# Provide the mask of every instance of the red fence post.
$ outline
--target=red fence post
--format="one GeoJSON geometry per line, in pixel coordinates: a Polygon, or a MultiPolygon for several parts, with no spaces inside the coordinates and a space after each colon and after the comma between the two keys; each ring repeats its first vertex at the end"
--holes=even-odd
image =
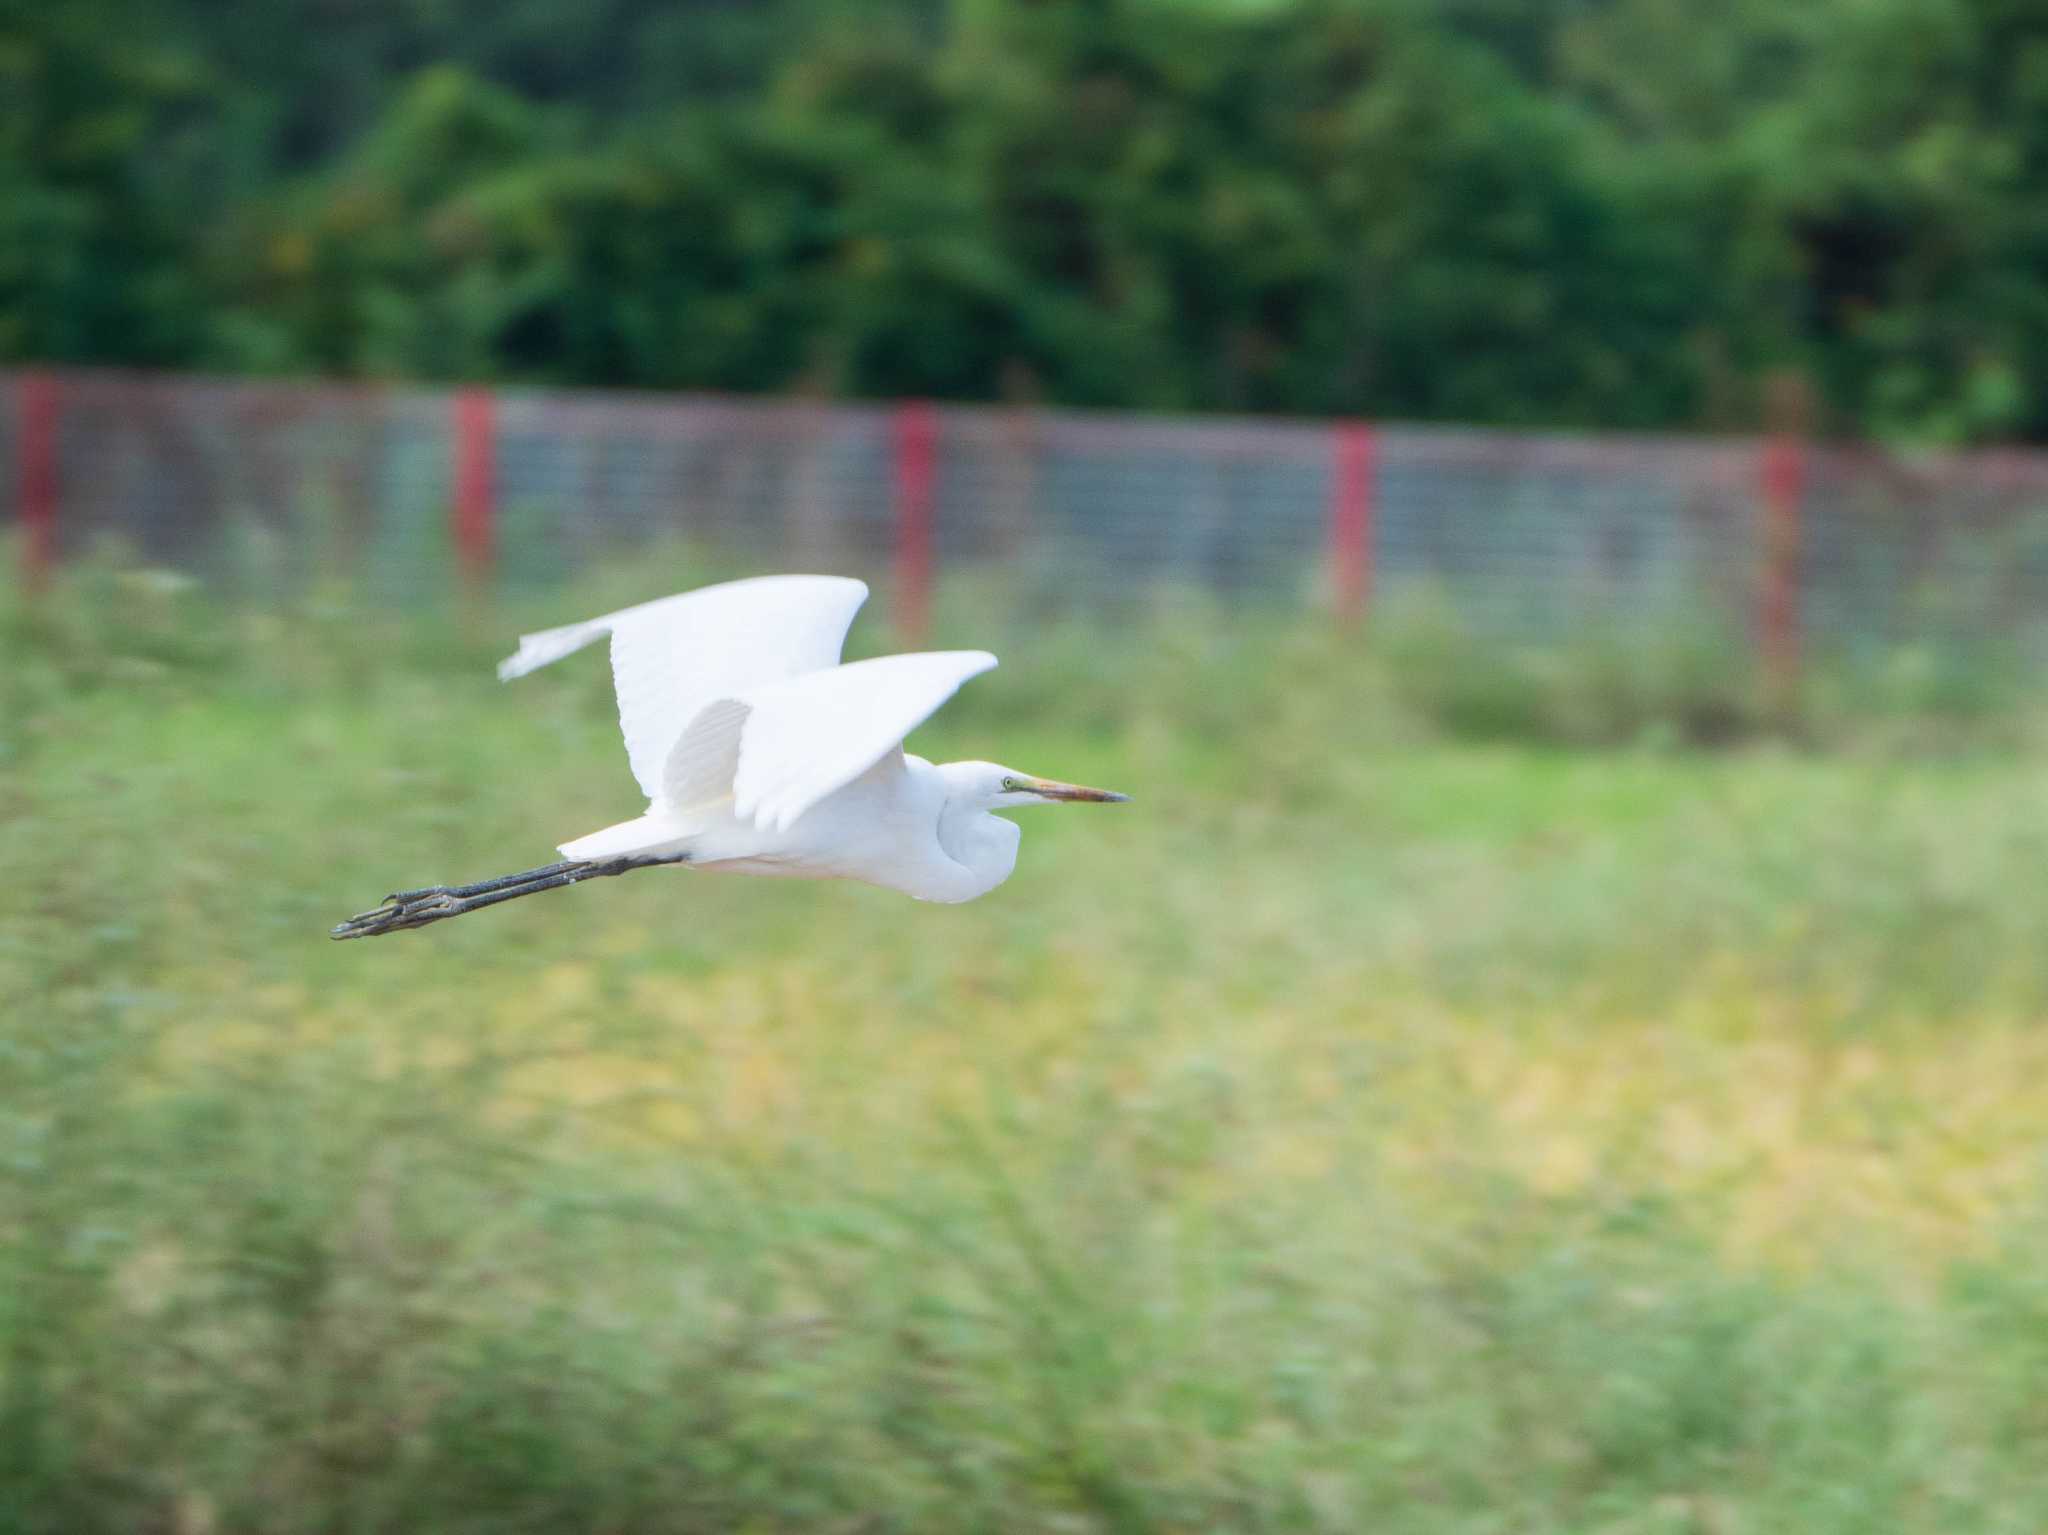
{"type": "Polygon", "coordinates": [[[1797,681],[1800,655],[1799,570],[1801,547],[1801,512],[1807,476],[1806,443],[1793,433],[1776,433],[1764,442],[1759,468],[1763,513],[1762,561],[1758,591],[1758,640],[1768,683],[1778,701],[1788,700],[1797,681]]]}
{"type": "Polygon", "coordinates": [[[19,385],[18,512],[22,530],[21,572],[25,587],[33,594],[45,585],[55,561],[59,497],[59,449],[60,387],[54,374],[39,370],[24,374],[19,385]]]}
{"type": "Polygon", "coordinates": [[[896,514],[895,589],[898,629],[907,640],[922,640],[928,627],[933,565],[933,511],[938,414],[928,402],[916,401],[900,405],[894,420],[894,467],[896,514]]]}
{"type": "Polygon", "coordinates": [[[467,387],[456,392],[452,406],[452,441],[454,488],[451,529],[458,563],[464,578],[471,586],[481,586],[489,574],[494,555],[495,439],[495,401],[488,390],[467,387]]]}
{"type": "Polygon", "coordinates": [[[1336,610],[1342,621],[1353,622],[1363,613],[1370,599],[1374,573],[1372,555],[1376,453],[1376,435],[1370,425],[1355,422],[1338,425],[1334,435],[1334,454],[1328,540],[1336,610]]]}

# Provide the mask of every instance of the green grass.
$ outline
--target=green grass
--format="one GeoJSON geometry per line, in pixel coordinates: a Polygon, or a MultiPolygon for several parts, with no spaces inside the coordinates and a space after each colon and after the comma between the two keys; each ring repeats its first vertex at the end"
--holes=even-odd
{"type": "MultiPolygon", "coordinates": [[[[595,654],[502,689],[488,669],[516,629],[643,592],[588,589],[459,629],[315,601],[291,618],[227,613],[103,570],[6,623],[0,722],[0,1529],[28,1531],[2035,1531],[2048,1524],[2048,880],[2048,763],[2020,719],[1935,755],[1936,731],[1860,731],[1828,755],[1776,744],[1692,754],[1655,729],[1608,751],[1465,740],[1390,642],[1180,620],[1009,631],[1001,670],[968,688],[915,745],[1132,790],[1127,810],[1031,812],[1018,876],[973,906],[926,908],[871,890],[655,873],[560,893],[412,935],[336,946],[325,927],[395,886],[512,868],[636,808],[595,654]]],[[[963,610],[942,639],[985,638],[963,610]]]]}

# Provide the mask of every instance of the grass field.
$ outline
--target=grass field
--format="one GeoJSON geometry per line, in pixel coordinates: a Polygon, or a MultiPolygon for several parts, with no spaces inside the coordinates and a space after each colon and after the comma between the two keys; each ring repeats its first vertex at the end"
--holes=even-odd
{"type": "Polygon", "coordinates": [[[502,689],[489,670],[516,630],[626,595],[586,590],[455,630],[313,602],[293,618],[222,614],[144,581],[100,574],[8,623],[0,721],[0,1530],[238,1531],[2040,1531],[2048,1519],[2048,759],[2019,727],[1967,747],[1679,752],[1659,732],[1607,751],[1457,743],[1421,717],[1373,649],[1306,630],[1029,630],[913,744],[1132,791],[1126,809],[1029,811],[1018,876],[980,904],[933,909],[871,890],[650,872],[372,943],[330,944],[326,925],[395,887],[517,868],[636,808],[595,654],[502,689]]]}

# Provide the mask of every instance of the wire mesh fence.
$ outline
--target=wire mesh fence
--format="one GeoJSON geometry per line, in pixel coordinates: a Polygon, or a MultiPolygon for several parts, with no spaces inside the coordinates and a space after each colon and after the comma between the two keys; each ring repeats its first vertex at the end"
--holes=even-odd
{"type": "Polygon", "coordinates": [[[978,591],[1109,614],[1163,588],[1200,590],[1230,604],[1365,609],[1427,587],[1482,630],[1542,640],[1585,627],[1707,622],[1780,663],[1815,649],[1857,652],[1914,644],[2048,651],[2048,454],[2013,452],[1902,455],[1786,441],[1535,434],[1453,428],[1110,416],[1043,410],[858,405],[535,391],[442,391],[103,373],[0,372],[0,468],[28,573],[108,544],[247,600],[283,601],[321,581],[342,581],[373,601],[432,602],[470,580],[530,591],[676,539],[732,569],[833,569],[876,579],[914,630],[933,587],[974,571],[978,591]]]}

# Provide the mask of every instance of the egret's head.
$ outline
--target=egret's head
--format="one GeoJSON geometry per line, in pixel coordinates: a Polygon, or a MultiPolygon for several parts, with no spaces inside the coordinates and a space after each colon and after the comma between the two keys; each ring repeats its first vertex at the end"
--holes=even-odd
{"type": "Polygon", "coordinates": [[[943,770],[954,785],[954,798],[976,802],[989,810],[1047,803],[1120,803],[1129,799],[1126,794],[1037,777],[989,762],[961,762],[949,764],[943,770]]]}

